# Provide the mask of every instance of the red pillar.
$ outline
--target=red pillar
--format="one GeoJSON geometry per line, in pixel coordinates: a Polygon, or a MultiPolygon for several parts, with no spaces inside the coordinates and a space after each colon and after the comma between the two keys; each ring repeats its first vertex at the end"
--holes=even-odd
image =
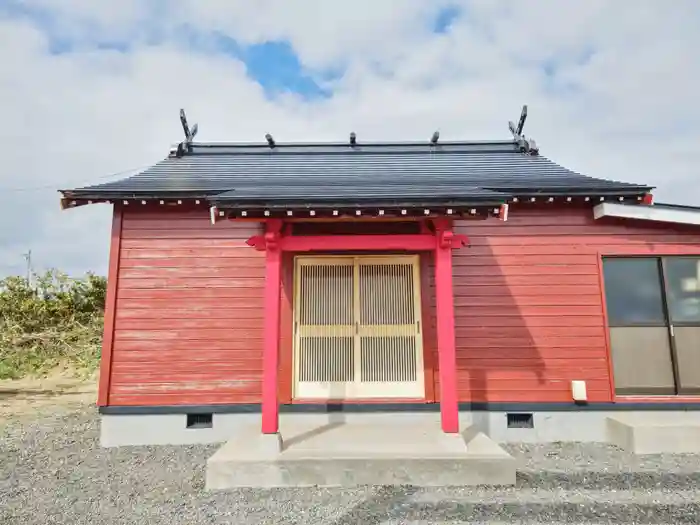
{"type": "Polygon", "coordinates": [[[266,226],[265,242],[266,250],[266,263],[264,305],[264,337],[263,360],[262,411],[262,433],[267,434],[276,434],[279,429],[278,385],[280,314],[281,273],[282,253],[279,247],[280,230],[282,225],[281,221],[269,221],[266,226]]]}
{"type": "Polygon", "coordinates": [[[439,374],[441,422],[443,433],[459,433],[459,421],[457,391],[457,376],[454,319],[453,275],[452,266],[452,238],[451,225],[443,224],[438,226],[437,245],[435,251],[435,277],[439,374]]]}

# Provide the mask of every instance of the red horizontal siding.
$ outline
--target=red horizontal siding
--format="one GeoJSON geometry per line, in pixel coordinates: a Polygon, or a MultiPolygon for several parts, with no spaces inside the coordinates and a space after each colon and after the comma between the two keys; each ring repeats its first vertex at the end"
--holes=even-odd
{"type": "MultiPolygon", "coordinates": [[[[159,238],[152,239],[140,237],[131,237],[129,233],[123,232],[122,248],[128,253],[133,253],[128,250],[137,250],[144,249],[149,251],[158,250],[165,250],[167,255],[169,250],[179,249],[188,249],[193,250],[193,256],[197,257],[197,252],[199,248],[210,248],[215,247],[220,249],[225,248],[230,248],[231,257],[235,257],[236,250],[250,250],[249,246],[245,244],[245,239],[239,239],[231,233],[235,230],[231,230],[225,235],[213,242],[212,238],[206,235],[202,236],[195,234],[191,231],[181,230],[178,237],[169,238],[165,239],[159,238]]],[[[245,229],[251,228],[251,223],[241,223],[240,225],[245,229]]],[[[209,223],[206,227],[219,227],[209,223]]],[[[204,220],[204,216],[202,218],[198,220],[204,220]]]]}
{"type": "MultiPolygon", "coordinates": [[[[166,311],[172,309],[185,309],[190,312],[194,313],[199,312],[210,312],[213,308],[224,309],[228,309],[232,308],[226,302],[227,298],[237,298],[237,294],[218,297],[206,297],[202,298],[195,296],[181,297],[178,292],[178,297],[171,299],[165,297],[147,298],[138,298],[122,297],[118,299],[118,304],[125,309],[141,309],[153,311],[166,311]]],[[[254,310],[261,307],[263,302],[256,292],[254,297],[250,289],[244,289],[243,296],[246,300],[245,304],[233,306],[239,310],[254,310]]]]}
{"type": "Polygon", "coordinates": [[[109,401],[111,405],[171,405],[260,402],[263,310],[264,257],[244,243],[249,237],[259,233],[258,224],[223,222],[212,226],[207,212],[179,211],[146,212],[126,210],[123,221],[109,401]]]}
{"type": "Polygon", "coordinates": [[[526,275],[522,275],[496,274],[494,269],[491,273],[484,271],[482,276],[478,274],[470,276],[464,275],[455,275],[455,280],[459,286],[466,281],[477,282],[482,286],[502,286],[506,283],[509,287],[522,285],[540,287],[546,287],[553,283],[560,285],[585,286],[599,286],[597,276],[589,274],[573,275],[559,272],[556,280],[551,279],[548,273],[544,272],[536,274],[526,275]]]}
{"type": "Polygon", "coordinates": [[[562,312],[562,306],[568,306],[567,313],[578,307],[588,308],[593,307],[600,308],[602,302],[600,294],[580,294],[576,291],[573,295],[566,295],[566,292],[561,292],[561,287],[553,293],[538,295],[522,295],[515,297],[496,296],[489,294],[460,295],[455,297],[455,305],[464,308],[481,308],[489,306],[496,308],[500,313],[502,309],[513,308],[518,308],[522,311],[526,309],[538,309],[542,311],[550,311],[554,309],[558,314],[562,312]]]}
{"type": "MultiPolygon", "coordinates": [[[[456,328],[456,338],[484,337],[501,338],[516,337],[521,338],[527,335],[529,341],[536,342],[542,338],[551,338],[593,336],[605,336],[605,331],[602,325],[594,327],[565,325],[560,323],[558,326],[542,327],[538,326],[527,326],[503,327],[483,326],[456,328]]],[[[455,315],[462,316],[461,312],[458,310],[455,315]]]]}
{"type": "Polygon", "coordinates": [[[248,300],[260,300],[259,287],[254,287],[248,287],[182,288],[178,289],[177,298],[173,299],[173,292],[169,289],[164,289],[142,288],[141,289],[125,288],[120,289],[120,293],[119,297],[121,300],[130,299],[144,299],[153,301],[164,300],[187,301],[191,299],[206,300],[212,299],[217,300],[232,298],[241,298],[245,297],[248,300]]]}
{"type": "MultiPolygon", "coordinates": [[[[196,330],[188,329],[182,329],[178,327],[176,322],[158,324],[160,329],[125,329],[115,330],[115,341],[130,340],[142,340],[157,339],[175,341],[182,340],[207,342],[192,347],[196,350],[200,347],[206,348],[206,343],[212,340],[234,341],[239,339],[250,340],[262,340],[260,328],[251,328],[247,325],[243,328],[232,330],[227,328],[223,329],[201,328],[196,330]]],[[[257,347],[253,350],[258,351],[257,347]]]]}
{"type": "MultiPolygon", "coordinates": [[[[247,251],[250,247],[243,244],[239,246],[229,246],[222,248],[212,247],[210,242],[204,245],[197,248],[192,248],[152,249],[148,247],[144,248],[132,248],[123,250],[124,255],[131,260],[136,259],[169,259],[174,258],[191,259],[194,261],[201,261],[202,265],[217,259],[226,259],[235,258],[248,259],[247,251]]],[[[184,233],[189,230],[183,230],[184,233]]]]}
{"type": "Polygon", "coordinates": [[[122,319],[117,318],[115,330],[118,332],[122,330],[126,331],[133,330],[160,330],[167,328],[168,324],[173,324],[177,326],[177,332],[189,331],[196,336],[201,329],[203,335],[208,330],[222,330],[228,332],[245,329],[262,329],[263,322],[260,318],[261,312],[257,311],[255,317],[221,319],[199,316],[192,318],[185,314],[181,315],[180,318],[172,316],[167,319],[140,319],[136,318],[122,319]]]}
{"type": "MultiPolygon", "coordinates": [[[[600,255],[700,253],[700,234],[680,229],[630,223],[594,222],[589,211],[523,211],[515,208],[506,222],[458,222],[456,231],[468,235],[472,246],[454,252],[455,327],[457,343],[458,388],[460,401],[523,402],[570,402],[570,380],[585,379],[591,401],[610,401],[610,381],[598,261],[600,255]]],[[[261,353],[263,337],[264,256],[244,244],[247,238],[260,232],[257,224],[224,222],[211,226],[207,212],[146,212],[127,210],[123,218],[111,362],[110,405],[161,405],[259,402],[261,389],[261,353]]],[[[439,380],[434,340],[434,297],[432,268],[428,268],[424,291],[430,311],[426,315],[426,342],[435,381],[439,380]]],[[[285,367],[280,380],[282,397],[288,398],[290,387],[291,323],[286,309],[281,345],[285,367]]]]}
{"type": "MultiPolygon", "coordinates": [[[[230,257],[223,256],[215,258],[173,257],[161,258],[137,258],[123,259],[121,269],[130,269],[134,270],[143,269],[147,269],[151,270],[162,269],[178,270],[182,273],[200,272],[204,269],[212,269],[216,271],[230,270],[233,264],[236,268],[250,268],[259,269],[259,262],[258,258],[243,257],[230,257]]],[[[216,273],[217,278],[221,273],[216,273]]],[[[170,274],[174,274],[171,270],[170,274]]]]}
{"type": "Polygon", "coordinates": [[[121,339],[120,354],[115,356],[115,360],[125,360],[136,359],[140,356],[149,355],[162,361],[168,353],[175,357],[178,353],[190,352],[192,360],[207,360],[213,357],[209,354],[192,353],[191,350],[194,341],[201,345],[205,344],[210,351],[218,353],[215,357],[226,354],[227,358],[237,359],[242,358],[260,360],[257,354],[240,352],[249,349],[251,345],[263,339],[247,338],[238,338],[233,340],[227,339],[208,340],[184,339],[174,341],[161,339],[121,339]]]}
{"type": "Polygon", "coordinates": [[[207,278],[197,277],[188,277],[183,275],[178,277],[170,277],[164,276],[161,278],[156,277],[146,278],[127,278],[125,277],[120,280],[120,289],[155,289],[159,290],[188,289],[225,288],[249,288],[258,289],[262,287],[264,282],[264,278],[235,278],[211,277],[207,278]]]}
{"type": "Polygon", "coordinates": [[[463,221],[456,223],[456,231],[469,237],[471,247],[457,250],[454,255],[454,283],[459,397],[461,401],[492,402],[571,402],[570,380],[586,380],[590,401],[611,401],[610,376],[598,262],[601,255],[700,254],[700,232],[687,229],[631,222],[593,221],[591,210],[525,210],[515,208],[506,223],[463,221]]]}
{"type": "Polygon", "coordinates": [[[206,319],[230,321],[232,319],[259,319],[261,305],[255,303],[249,307],[231,308],[217,308],[210,303],[199,305],[189,305],[185,307],[177,308],[154,300],[148,307],[143,307],[144,303],[140,302],[133,302],[121,301],[117,303],[120,310],[117,317],[119,322],[128,322],[132,320],[161,320],[174,319],[202,320],[206,319]]]}

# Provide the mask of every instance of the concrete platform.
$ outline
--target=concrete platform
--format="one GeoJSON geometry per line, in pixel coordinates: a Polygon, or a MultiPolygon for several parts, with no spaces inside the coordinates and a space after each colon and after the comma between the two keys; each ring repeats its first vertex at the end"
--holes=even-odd
{"type": "Polygon", "coordinates": [[[240,432],[219,449],[207,462],[206,489],[213,490],[240,487],[275,487],[389,485],[439,486],[488,485],[513,485],[515,481],[515,459],[484,434],[468,428],[461,434],[447,435],[441,432],[439,425],[429,422],[396,425],[389,422],[359,423],[331,423],[319,426],[298,424],[282,428],[282,436],[261,435],[257,424],[240,432]]]}
{"type": "Polygon", "coordinates": [[[607,417],[607,427],[609,442],[623,449],[638,455],[668,453],[700,453],[700,419],[696,413],[681,414],[659,413],[649,413],[615,415],[607,417]]]}

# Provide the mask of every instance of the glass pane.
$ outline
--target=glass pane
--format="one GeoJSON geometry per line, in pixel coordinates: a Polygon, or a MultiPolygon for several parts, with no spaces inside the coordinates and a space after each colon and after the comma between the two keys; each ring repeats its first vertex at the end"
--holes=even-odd
{"type": "Polygon", "coordinates": [[[603,265],[608,316],[610,326],[664,325],[665,321],[658,258],[610,258],[604,260],[603,265]]]}
{"type": "Polygon", "coordinates": [[[700,323],[700,257],[665,258],[668,295],[668,303],[670,316],[673,322],[681,322],[700,323]]]}

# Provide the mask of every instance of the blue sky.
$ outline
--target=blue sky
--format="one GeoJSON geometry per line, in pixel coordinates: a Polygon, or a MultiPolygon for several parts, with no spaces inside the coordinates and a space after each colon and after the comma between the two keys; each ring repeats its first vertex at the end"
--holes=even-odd
{"type": "Polygon", "coordinates": [[[60,213],[56,189],[108,179],[110,174],[158,162],[181,136],[177,113],[184,106],[191,122],[199,123],[199,140],[261,140],[268,131],[281,141],[344,140],[351,129],[367,140],[425,139],[437,128],[445,140],[508,138],[507,122],[518,118],[521,105],[527,103],[530,109],[526,132],[536,140],[543,154],[572,169],[595,176],[655,184],[659,199],[686,204],[700,204],[696,162],[700,133],[700,63],[695,55],[700,43],[700,7],[696,0],[659,1],[638,0],[633,11],[617,0],[501,2],[482,0],[356,0],[352,3],[323,0],[121,0],[112,3],[89,0],[0,0],[0,99],[12,102],[4,106],[0,141],[3,169],[0,173],[0,220],[16,226],[0,232],[0,274],[22,271],[22,254],[31,248],[38,266],[57,266],[74,273],[105,269],[110,214],[105,206],[60,213]]]}
{"type": "MultiPolygon", "coordinates": [[[[233,36],[220,31],[204,31],[185,21],[164,29],[161,20],[170,4],[163,0],[142,0],[147,7],[137,21],[128,30],[116,35],[105,33],[101,24],[88,17],[76,16],[67,29],[65,18],[58,12],[41,6],[41,2],[35,3],[18,0],[0,0],[0,16],[10,20],[27,20],[38,28],[46,35],[48,53],[58,55],[81,52],[88,48],[104,51],[132,52],[136,46],[149,45],[157,46],[170,39],[193,50],[220,52],[243,62],[249,77],[263,87],[267,96],[274,97],[284,93],[295,93],[307,100],[330,97],[332,93],[329,84],[343,75],[343,64],[321,69],[315,69],[303,66],[289,39],[278,39],[252,43],[241,43],[233,36]]],[[[425,25],[436,34],[445,34],[462,12],[457,5],[448,5],[435,10],[425,19],[425,25]]]]}

